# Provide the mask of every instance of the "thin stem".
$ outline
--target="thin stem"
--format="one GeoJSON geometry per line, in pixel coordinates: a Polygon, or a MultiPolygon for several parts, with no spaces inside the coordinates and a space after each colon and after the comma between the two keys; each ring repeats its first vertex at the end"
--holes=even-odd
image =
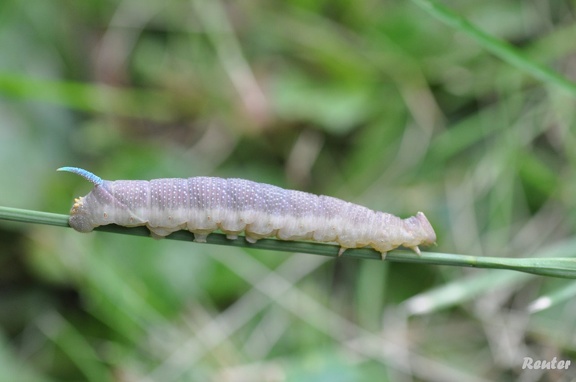
{"type": "MultiPolygon", "coordinates": [[[[515,258],[481,257],[431,252],[423,252],[420,256],[410,251],[401,249],[392,251],[387,254],[387,261],[434,265],[443,265],[511,270],[545,276],[568,278],[576,278],[576,259],[568,257],[564,258],[515,258]]],[[[339,248],[337,245],[310,242],[290,241],[285,241],[273,239],[263,239],[254,244],[248,243],[243,236],[233,240],[227,239],[225,235],[220,233],[213,233],[208,236],[207,243],[212,244],[290,252],[308,253],[326,256],[337,257],[339,248]]],[[[3,220],[68,227],[68,216],[66,215],[4,207],[0,207],[0,220],[3,220]]],[[[95,228],[99,231],[140,236],[149,236],[150,234],[146,227],[123,227],[115,225],[108,225],[95,228]]],[[[380,260],[380,253],[369,248],[347,249],[341,257],[380,260]]],[[[172,240],[193,241],[194,237],[192,233],[187,231],[179,231],[165,237],[172,240]]]]}
{"type": "Polygon", "coordinates": [[[532,60],[519,50],[510,44],[491,35],[485,32],[448,8],[432,0],[411,0],[416,4],[432,16],[454,29],[462,32],[474,40],[481,46],[490,51],[502,60],[515,67],[546,83],[554,85],[572,95],[576,97],[576,84],[572,82],[557,72],[532,60]]]}

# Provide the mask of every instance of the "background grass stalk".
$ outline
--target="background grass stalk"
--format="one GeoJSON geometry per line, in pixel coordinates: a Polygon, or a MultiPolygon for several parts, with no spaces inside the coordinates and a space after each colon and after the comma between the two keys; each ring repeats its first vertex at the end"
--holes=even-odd
{"type": "Polygon", "coordinates": [[[504,61],[517,68],[542,81],[559,87],[573,96],[576,96],[576,85],[560,74],[528,58],[519,50],[510,44],[491,35],[483,31],[464,18],[451,11],[450,9],[430,0],[411,0],[416,4],[423,9],[429,14],[452,28],[465,34],[474,40],[481,46],[491,52],[504,61]]]}

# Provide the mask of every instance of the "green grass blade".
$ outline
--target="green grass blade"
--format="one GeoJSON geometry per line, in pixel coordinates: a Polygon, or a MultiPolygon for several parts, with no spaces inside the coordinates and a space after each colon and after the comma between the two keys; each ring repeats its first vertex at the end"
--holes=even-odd
{"type": "Polygon", "coordinates": [[[57,80],[36,79],[24,76],[0,72],[0,94],[18,100],[35,100],[58,104],[73,109],[97,113],[112,114],[125,117],[140,118],[146,118],[160,122],[171,120],[170,97],[158,91],[126,89],[98,84],[94,84],[57,80]]]}
{"type": "Polygon", "coordinates": [[[546,83],[554,85],[576,97],[576,84],[570,81],[558,73],[530,59],[519,50],[515,48],[511,45],[483,31],[462,17],[453,12],[448,8],[434,1],[428,0],[411,0],[417,5],[423,9],[429,14],[451,27],[469,36],[481,46],[488,50],[504,61],[517,68],[546,83]]]}
{"type": "MultiPolygon", "coordinates": [[[[445,265],[469,267],[511,270],[545,276],[568,278],[576,278],[576,259],[568,257],[548,258],[511,258],[481,257],[453,254],[426,252],[419,255],[407,250],[395,250],[387,254],[386,260],[397,262],[436,265],[445,265]]],[[[207,241],[210,244],[224,245],[289,252],[300,252],[334,257],[338,256],[339,246],[335,245],[310,242],[286,241],[271,239],[263,239],[253,244],[246,241],[244,237],[240,237],[234,240],[227,239],[225,235],[218,233],[214,233],[208,236],[207,241]]],[[[4,207],[0,207],[0,220],[4,220],[61,226],[68,226],[68,216],[49,213],[4,207]]],[[[149,236],[149,230],[144,227],[135,227],[131,228],[112,225],[96,227],[95,231],[100,231],[142,236],[149,236]]],[[[367,247],[357,249],[347,249],[342,256],[367,259],[380,259],[380,253],[367,247]]],[[[194,237],[192,233],[187,231],[179,231],[167,236],[167,239],[187,241],[193,241],[194,237]]]]}
{"type": "MultiPolygon", "coordinates": [[[[409,314],[429,314],[436,311],[461,304],[489,291],[494,290],[507,290],[526,281],[531,276],[526,273],[505,273],[492,270],[485,272],[466,276],[449,282],[414,296],[407,300],[402,304],[409,314]]],[[[534,259],[553,259],[568,253],[576,252],[576,239],[571,239],[539,250],[535,255],[534,259]]],[[[543,299],[537,299],[528,309],[539,307],[542,303],[546,303],[547,307],[551,306],[549,300],[539,302],[543,299]]],[[[552,293],[556,296],[556,291],[552,293]]]]}
{"type": "Polygon", "coordinates": [[[0,220],[13,221],[27,223],[31,223],[49,225],[64,227],[69,227],[68,220],[68,216],[66,215],[37,211],[5,207],[0,207],[0,220]]]}
{"type": "Polygon", "coordinates": [[[71,323],[58,313],[53,312],[44,316],[39,319],[39,326],[43,333],[55,343],[70,359],[82,372],[87,381],[102,382],[114,380],[110,372],[86,337],[75,327],[71,323]]]}
{"type": "Polygon", "coordinates": [[[540,297],[528,305],[528,310],[532,313],[541,311],[549,308],[553,306],[564,302],[575,297],[576,295],[576,283],[571,283],[559,289],[552,292],[547,295],[540,297]]]}
{"type": "Polygon", "coordinates": [[[469,277],[457,279],[414,296],[410,298],[402,303],[403,308],[411,315],[420,315],[429,314],[450,307],[461,304],[489,291],[499,289],[508,289],[511,285],[515,285],[525,281],[530,275],[519,273],[509,274],[501,272],[491,271],[480,273],[469,277]]]}

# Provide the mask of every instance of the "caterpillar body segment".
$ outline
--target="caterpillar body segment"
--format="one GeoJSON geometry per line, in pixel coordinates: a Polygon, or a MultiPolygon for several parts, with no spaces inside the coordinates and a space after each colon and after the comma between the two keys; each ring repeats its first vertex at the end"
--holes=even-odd
{"type": "Polygon", "coordinates": [[[93,190],[85,196],[76,199],[71,209],[69,223],[71,227],[80,232],[89,232],[100,225],[115,224],[128,227],[146,226],[154,238],[161,238],[179,230],[187,230],[193,233],[197,242],[206,241],[207,235],[218,229],[225,233],[229,239],[234,239],[244,232],[247,241],[253,243],[262,238],[273,237],[284,240],[311,240],[319,242],[332,242],[340,244],[339,256],[348,248],[371,247],[380,252],[383,259],[387,252],[400,246],[412,249],[419,254],[419,246],[435,244],[436,236],[430,223],[421,211],[405,220],[385,212],[376,211],[332,197],[285,189],[276,186],[235,178],[228,179],[213,177],[172,178],[149,180],[103,180],[88,171],[72,167],[64,167],[57,170],[72,172],[82,176],[94,184],[93,190]]]}

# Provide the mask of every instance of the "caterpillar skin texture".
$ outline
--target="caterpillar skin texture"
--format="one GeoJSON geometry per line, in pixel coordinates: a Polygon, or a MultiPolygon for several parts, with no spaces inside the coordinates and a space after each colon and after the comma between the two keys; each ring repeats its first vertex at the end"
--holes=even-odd
{"type": "Polygon", "coordinates": [[[70,226],[80,232],[90,232],[96,227],[109,224],[131,227],[145,225],[156,239],[180,230],[192,231],[197,242],[205,242],[208,234],[218,229],[225,233],[229,239],[236,239],[243,231],[247,241],[254,244],[260,238],[273,237],[284,240],[311,240],[319,242],[334,242],[340,245],[340,255],[345,249],[370,246],[381,253],[383,259],[387,252],[400,246],[412,249],[419,254],[419,245],[430,245],[436,242],[436,235],[430,223],[421,211],[405,220],[390,214],[373,210],[329,196],[319,195],[293,190],[286,190],[275,186],[242,179],[227,179],[212,177],[173,178],[149,180],[128,180],[106,181],[85,170],[72,167],[64,167],[57,170],[72,172],[84,177],[95,185],[92,191],[84,197],[76,198],[71,210],[69,222],[70,226]]]}

